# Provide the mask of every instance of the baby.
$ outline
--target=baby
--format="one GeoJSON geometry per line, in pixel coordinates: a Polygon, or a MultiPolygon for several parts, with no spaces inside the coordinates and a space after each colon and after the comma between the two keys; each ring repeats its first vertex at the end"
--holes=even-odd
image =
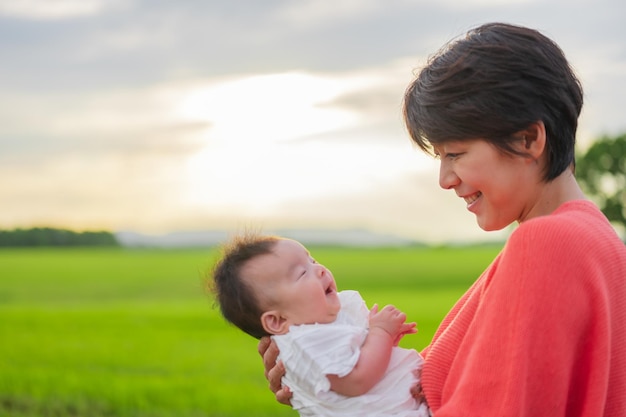
{"type": "Polygon", "coordinates": [[[332,272],[313,259],[306,248],[297,241],[279,237],[249,234],[237,237],[225,245],[223,256],[213,270],[213,289],[224,318],[257,339],[269,334],[277,344],[286,372],[283,383],[293,391],[292,406],[303,416],[403,416],[422,417],[430,414],[426,404],[413,398],[410,392],[411,387],[419,383],[418,377],[423,361],[417,351],[401,348],[396,345],[404,335],[417,332],[415,323],[406,323],[406,315],[394,307],[389,305],[380,310],[376,305],[369,311],[357,291],[338,291],[332,272]]]}

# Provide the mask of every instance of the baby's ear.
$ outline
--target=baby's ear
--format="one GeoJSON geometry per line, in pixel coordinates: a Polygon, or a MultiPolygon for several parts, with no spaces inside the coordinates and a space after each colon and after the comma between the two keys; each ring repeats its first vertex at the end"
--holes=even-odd
{"type": "Polygon", "coordinates": [[[262,314],[261,319],[262,325],[265,330],[269,333],[274,335],[287,333],[289,326],[288,322],[286,318],[281,316],[279,312],[275,310],[271,310],[266,312],[262,314]]]}

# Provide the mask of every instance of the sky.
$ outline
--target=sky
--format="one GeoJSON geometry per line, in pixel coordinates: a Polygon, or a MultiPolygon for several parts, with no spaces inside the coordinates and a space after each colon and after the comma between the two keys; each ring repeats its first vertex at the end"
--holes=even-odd
{"type": "Polygon", "coordinates": [[[415,71],[447,41],[484,22],[501,21],[537,28],[560,45],[584,85],[585,103],[577,137],[582,150],[598,137],[626,132],[623,102],[626,92],[626,3],[621,0],[235,0],[0,0],[0,228],[47,226],[84,230],[133,231],[156,235],[175,231],[297,228],[360,229],[431,243],[498,240],[511,231],[483,232],[455,193],[438,188],[438,164],[411,144],[401,117],[402,96],[415,71]]]}

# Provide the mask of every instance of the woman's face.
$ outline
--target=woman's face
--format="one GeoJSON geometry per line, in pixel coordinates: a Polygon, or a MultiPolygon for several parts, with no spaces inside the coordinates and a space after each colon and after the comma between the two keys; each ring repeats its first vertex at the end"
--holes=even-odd
{"type": "Polygon", "coordinates": [[[505,154],[485,140],[477,139],[464,141],[454,141],[434,146],[434,150],[440,161],[439,185],[445,189],[453,189],[457,195],[465,201],[468,210],[475,214],[479,226],[486,231],[500,230],[516,221],[521,222],[529,215],[536,203],[541,183],[541,171],[536,161],[527,157],[505,154]]]}

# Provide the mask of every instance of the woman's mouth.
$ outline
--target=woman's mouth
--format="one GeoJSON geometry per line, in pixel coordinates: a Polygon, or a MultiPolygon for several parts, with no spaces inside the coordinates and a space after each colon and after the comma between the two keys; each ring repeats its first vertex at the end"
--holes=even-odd
{"type": "Polygon", "coordinates": [[[471,195],[462,198],[464,199],[466,203],[468,208],[479,198],[483,195],[482,194],[481,192],[478,192],[471,195]]]}

